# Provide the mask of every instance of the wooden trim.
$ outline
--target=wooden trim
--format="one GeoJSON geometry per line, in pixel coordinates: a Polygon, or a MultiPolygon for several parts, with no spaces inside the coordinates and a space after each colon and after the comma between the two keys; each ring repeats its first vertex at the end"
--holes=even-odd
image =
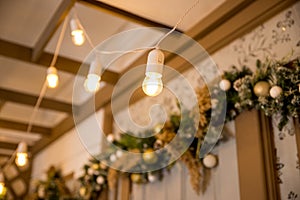
{"type": "Polygon", "coordinates": [[[63,0],[60,4],[56,11],[52,16],[52,17],[37,41],[33,49],[32,54],[32,59],[33,61],[37,61],[40,57],[44,49],[60,25],[64,20],[67,15],[75,3],[75,0],[63,0]]]}
{"type": "MultiPolygon", "coordinates": [[[[17,103],[24,104],[32,106],[35,106],[36,102],[37,102],[38,96],[36,96],[28,94],[15,91],[8,90],[0,87],[0,99],[17,103]]],[[[73,109],[77,110],[78,109],[77,106],[63,102],[47,98],[43,98],[43,99],[40,105],[41,108],[49,109],[58,111],[63,112],[70,113],[71,115],[73,109]]]]}
{"type": "Polygon", "coordinates": [[[130,196],[132,184],[130,180],[130,179],[127,174],[122,174],[121,177],[121,185],[120,200],[130,200],[130,196]]]}
{"type": "MultiPolygon", "coordinates": [[[[156,21],[151,20],[137,15],[130,12],[124,10],[96,0],[78,0],[78,2],[88,6],[91,6],[95,8],[101,10],[99,11],[105,12],[114,16],[116,16],[125,20],[135,23],[145,26],[156,27],[158,27],[170,29],[174,28],[170,26],[165,24],[160,23],[156,21]]],[[[183,31],[177,30],[178,31],[182,32],[183,31]]]]}
{"type": "MultiPolygon", "coordinates": [[[[31,59],[32,55],[32,49],[29,48],[24,46],[6,41],[0,39],[0,55],[26,62],[37,64],[42,67],[46,67],[48,68],[51,63],[52,57],[53,59],[53,54],[43,52],[40,57],[38,61],[34,62],[33,63],[31,59]]],[[[60,56],[58,56],[55,66],[59,71],[62,71],[70,73],[76,75],[85,76],[88,74],[89,68],[89,64],[84,63],[60,56]]],[[[110,84],[115,84],[119,78],[119,74],[113,71],[107,70],[105,70],[101,77],[101,80],[110,84]]]]}
{"type": "MultiPolygon", "coordinates": [[[[22,131],[27,131],[28,124],[20,122],[11,121],[3,119],[0,119],[0,127],[3,128],[15,130],[22,131]]],[[[43,135],[50,135],[51,133],[51,128],[49,128],[41,126],[33,125],[31,131],[31,133],[39,133],[43,135]]]]}
{"type": "Polygon", "coordinates": [[[297,151],[298,161],[300,161],[300,125],[299,118],[294,118],[295,131],[295,135],[297,147],[297,151]]]}
{"type": "Polygon", "coordinates": [[[266,116],[263,112],[260,111],[259,114],[260,127],[262,146],[264,161],[265,177],[267,185],[266,186],[268,197],[269,200],[275,200],[280,199],[280,190],[279,186],[277,182],[276,159],[276,155],[275,142],[272,124],[270,118],[266,116]]]}
{"type": "Polygon", "coordinates": [[[261,115],[256,109],[251,111],[247,111],[238,116],[235,121],[236,129],[237,158],[238,163],[239,175],[240,196],[241,200],[250,200],[254,199],[267,200],[275,200],[279,199],[278,187],[276,183],[275,156],[274,141],[271,130],[269,119],[261,115]]]}
{"type": "Polygon", "coordinates": [[[109,104],[104,107],[104,114],[103,127],[103,131],[105,135],[107,135],[113,132],[113,117],[111,108],[111,104],[109,104]]]}
{"type": "Polygon", "coordinates": [[[243,9],[238,13],[231,17],[224,23],[222,25],[218,25],[213,31],[197,40],[207,51],[209,53],[213,53],[225,46],[236,39],[244,35],[259,25],[263,24],[264,22],[284,9],[294,4],[298,0],[266,0],[262,1],[255,1],[243,9]]]}

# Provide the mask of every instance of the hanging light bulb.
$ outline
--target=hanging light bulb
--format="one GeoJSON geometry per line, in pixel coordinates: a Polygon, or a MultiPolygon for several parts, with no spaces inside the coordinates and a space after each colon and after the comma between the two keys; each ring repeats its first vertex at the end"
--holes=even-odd
{"type": "Polygon", "coordinates": [[[145,74],[146,76],[143,82],[142,87],[143,90],[146,95],[151,96],[156,96],[160,94],[163,88],[163,83],[161,79],[162,78],[162,74],[164,61],[164,54],[158,49],[153,49],[148,55],[147,65],[145,74]]]}
{"type": "Polygon", "coordinates": [[[95,60],[96,61],[92,61],[90,67],[89,72],[85,81],[84,86],[87,92],[94,93],[98,91],[100,87],[100,83],[101,77],[99,75],[101,72],[102,68],[99,61],[95,60]]]}
{"type": "Polygon", "coordinates": [[[54,66],[50,66],[47,70],[47,79],[48,87],[53,88],[57,87],[59,80],[57,72],[57,70],[54,66]]]}
{"type": "Polygon", "coordinates": [[[78,19],[72,19],[70,20],[71,34],[73,43],[78,46],[81,46],[85,41],[84,31],[80,28],[79,24],[78,19]]]}
{"type": "Polygon", "coordinates": [[[1,197],[5,196],[6,192],[6,189],[4,181],[4,176],[2,172],[0,172],[0,197],[1,197]]]}
{"type": "Polygon", "coordinates": [[[16,157],[15,161],[17,165],[21,167],[26,165],[28,161],[27,146],[28,145],[24,142],[20,142],[17,149],[16,157]]]}

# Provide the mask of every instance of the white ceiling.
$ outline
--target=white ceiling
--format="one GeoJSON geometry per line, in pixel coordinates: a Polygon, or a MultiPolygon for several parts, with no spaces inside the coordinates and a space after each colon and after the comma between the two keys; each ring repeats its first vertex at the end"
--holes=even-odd
{"type": "MultiPolygon", "coordinates": [[[[34,47],[62,0],[0,0],[0,39],[23,45],[29,47],[34,47]]],[[[194,4],[195,0],[154,0],[150,1],[142,0],[101,0],[103,2],[154,21],[171,26],[174,26],[178,20],[190,6],[194,4]]],[[[1,56],[0,57],[0,87],[12,90],[26,93],[38,96],[46,76],[46,68],[40,66],[1,56]]],[[[76,3],[69,16],[71,18],[75,11],[85,29],[95,46],[117,33],[135,28],[143,27],[139,24],[137,24],[101,11],[101,9],[95,9],[84,4],[76,3]]],[[[185,18],[179,26],[179,29],[185,31],[189,29],[224,2],[226,0],[212,0],[210,1],[200,0],[200,2],[185,18]]],[[[75,77],[70,73],[59,72],[60,78],[60,85],[54,89],[47,89],[46,97],[58,100],[65,102],[72,103],[72,92],[75,77]]],[[[59,55],[79,61],[83,61],[92,49],[87,42],[81,47],[75,46],[71,41],[69,25],[68,25],[59,55]]],[[[27,123],[34,107],[14,103],[6,102],[0,110],[0,118],[12,120],[27,123]]],[[[53,127],[67,115],[60,112],[40,109],[37,114],[34,124],[48,127],[53,127]]],[[[16,143],[23,139],[32,144],[40,138],[40,135],[19,132],[4,129],[0,129],[0,141],[4,141],[16,143]]],[[[150,35],[139,35],[122,41],[122,46],[129,48],[140,44],[152,46],[160,37],[161,33],[150,35]]],[[[140,55],[138,54],[127,54],[111,65],[108,69],[118,72],[122,71],[140,55]]],[[[62,24],[56,32],[47,45],[44,51],[53,53],[61,30],[62,24]]],[[[91,95],[83,91],[82,96],[76,100],[75,104],[81,104],[91,95]]],[[[102,83],[102,87],[106,84],[102,83]]]]}
{"type": "MultiPolygon", "coordinates": [[[[173,27],[185,12],[188,9],[197,1],[193,0],[150,0],[152,1],[144,0],[97,0],[130,12],[135,14],[160,23],[168,25],[171,27],[173,27]]],[[[197,6],[188,13],[182,22],[178,27],[181,30],[186,31],[193,27],[194,25],[206,16],[223,3],[226,1],[224,0],[200,0],[197,6]]]]}

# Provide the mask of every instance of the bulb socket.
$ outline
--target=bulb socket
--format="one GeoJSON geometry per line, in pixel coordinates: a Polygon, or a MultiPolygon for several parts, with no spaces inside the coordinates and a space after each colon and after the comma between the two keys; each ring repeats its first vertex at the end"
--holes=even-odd
{"type": "Polygon", "coordinates": [[[102,71],[102,67],[99,61],[95,60],[93,60],[90,65],[89,72],[89,74],[95,74],[99,76],[100,76],[100,75],[102,71]]]}
{"type": "Polygon", "coordinates": [[[47,70],[47,74],[57,74],[57,70],[54,66],[50,66],[47,70]]]}
{"type": "Polygon", "coordinates": [[[161,74],[163,73],[164,57],[164,55],[162,51],[158,49],[153,49],[155,50],[150,51],[148,55],[147,63],[146,72],[145,74],[147,75],[152,72],[158,73],[161,74]]]}
{"type": "Polygon", "coordinates": [[[70,25],[71,31],[80,30],[80,29],[79,25],[78,20],[73,18],[73,19],[70,20],[70,25]]]}
{"type": "Polygon", "coordinates": [[[17,149],[17,153],[27,153],[28,148],[27,150],[27,144],[24,142],[20,142],[18,145],[17,149]]]}

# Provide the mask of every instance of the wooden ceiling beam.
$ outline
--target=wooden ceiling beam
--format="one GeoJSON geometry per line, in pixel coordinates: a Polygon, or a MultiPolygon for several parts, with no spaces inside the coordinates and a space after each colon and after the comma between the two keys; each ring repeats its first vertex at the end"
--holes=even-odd
{"type": "MultiPolygon", "coordinates": [[[[11,129],[13,130],[22,131],[26,132],[27,130],[28,124],[20,122],[11,121],[3,119],[0,119],[0,128],[11,129]]],[[[37,133],[41,134],[45,136],[50,136],[51,134],[51,128],[49,128],[41,126],[33,125],[31,131],[31,133],[37,133]]]]}
{"type": "Polygon", "coordinates": [[[5,142],[0,142],[0,148],[2,149],[6,149],[13,150],[17,149],[18,144],[11,143],[5,142]]]}
{"type": "MultiPolygon", "coordinates": [[[[33,63],[31,59],[32,55],[32,49],[29,48],[24,46],[3,40],[0,39],[0,55],[15,59],[26,62],[32,63],[42,67],[49,67],[50,64],[53,57],[53,54],[43,52],[39,60],[33,63]]],[[[70,73],[76,75],[85,76],[88,74],[89,68],[89,64],[85,63],[82,63],[71,59],[60,56],[58,56],[57,61],[55,66],[58,70],[70,73]]],[[[110,84],[114,84],[118,81],[119,75],[119,74],[113,71],[107,70],[105,70],[101,77],[101,80],[105,82],[110,84]]]]}
{"type": "Polygon", "coordinates": [[[40,57],[43,52],[44,49],[60,25],[64,20],[75,3],[75,0],[63,0],[58,7],[56,11],[45,28],[40,37],[37,41],[33,49],[32,56],[32,61],[37,61],[40,57]]]}
{"type": "MultiPolygon", "coordinates": [[[[173,27],[159,22],[148,19],[132,13],[116,7],[110,5],[97,0],[78,0],[76,1],[85,5],[90,6],[103,12],[105,12],[114,16],[116,16],[128,21],[139,24],[144,26],[153,27],[159,27],[163,28],[172,29],[173,27]]],[[[176,28],[177,31],[182,32],[181,30],[177,29],[176,28]]]]}
{"type": "Polygon", "coordinates": [[[1,99],[1,94],[0,97],[0,113],[1,111],[1,110],[5,104],[5,101],[2,97],[1,99]]]}
{"type": "MultiPolygon", "coordinates": [[[[32,106],[35,106],[36,102],[37,102],[38,96],[36,96],[28,94],[15,91],[8,90],[0,87],[0,99],[17,103],[24,104],[32,106]]],[[[72,107],[72,104],[67,103],[47,98],[43,98],[41,103],[40,106],[42,108],[53,110],[61,112],[64,112],[72,114],[72,109],[77,110],[77,106],[72,107]]],[[[1,102],[0,100],[0,104],[1,106],[1,102]]]]}

